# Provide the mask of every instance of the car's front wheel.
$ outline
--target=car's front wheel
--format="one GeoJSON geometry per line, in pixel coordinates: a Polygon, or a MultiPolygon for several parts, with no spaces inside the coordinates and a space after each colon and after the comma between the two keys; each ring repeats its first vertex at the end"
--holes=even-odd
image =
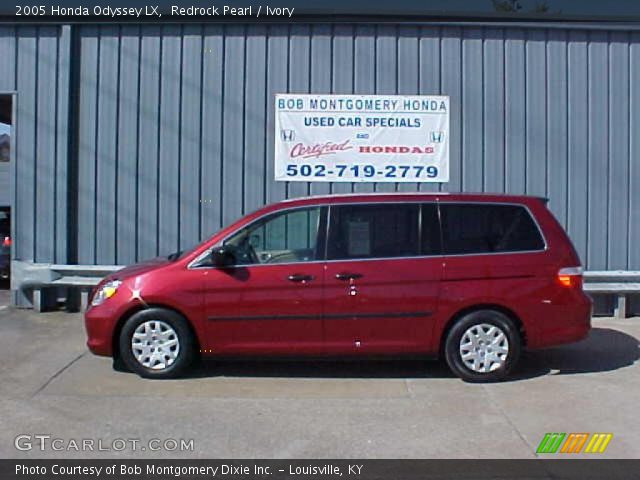
{"type": "Polygon", "coordinates": [[[521,350],[521,337],[518,329],[512,320],[501,312],[490,310],[478,310],[465,315],[456,322],[448,333],[445,343],[445,358],[452,371],[463,380],[470,382],[488,382],[501,380],[505,378],[517,363],[521,350]]]}
{"type": "Polygon", "coordinates": [[[119,344],[119,350],[121,358],[128,368],[143,377],[150,378],[173,378],[182,374],[193,362],[195,355],[195,344],[193,335],[185,319],[175,312],[160,308],[151,308],[137,313],[130,317],[125,323],[120,333],[119,344]]]}

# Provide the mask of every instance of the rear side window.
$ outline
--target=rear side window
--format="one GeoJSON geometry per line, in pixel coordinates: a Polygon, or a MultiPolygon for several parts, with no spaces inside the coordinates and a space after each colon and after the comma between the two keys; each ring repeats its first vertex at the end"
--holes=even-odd
{"type": "Polygon", "coordinates": [[[394,257],[417,256],[420,250],[419,239],[419,205],[415,204],[404,205],[398,204],[380,204],[378,205],[352,205],[332,206],[330,210],[330,217],[329,236],[327,249],[328,259],[382,258],[394,257]]]}
{"type": "Polygon", "coordinates": [[[443,242],[443,249],[445,254],[474,254],[508,252],[540,250],[544,249],[544,241],[534,221],[526,208],[516,205],[468,204],[450,204],[442,203],[441,207],[443,242]]]}

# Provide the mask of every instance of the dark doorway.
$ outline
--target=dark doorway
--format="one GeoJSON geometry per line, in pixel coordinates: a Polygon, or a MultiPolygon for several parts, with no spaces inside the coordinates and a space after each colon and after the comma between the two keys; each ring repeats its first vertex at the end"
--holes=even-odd
{"type": "Polygon", "coordinates": [[[10,272],[11,244],[12,243],[11,232],[10,184],[11,178],[10,168],[11,156],[12,112],[13,95],[0,95],[0,289],[9,289],[10,272]]]}

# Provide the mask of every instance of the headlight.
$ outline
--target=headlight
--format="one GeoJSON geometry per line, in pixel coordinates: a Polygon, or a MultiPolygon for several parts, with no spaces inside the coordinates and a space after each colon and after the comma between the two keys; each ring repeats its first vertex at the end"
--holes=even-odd
{"type": "Polygon", "coordinates": [[[95,294],[91,302],[92,306],[96,306],[102,304],[106,300],[114,296],[118,288],[122,283],[120,280],[112,280],[102,285],[95,294]]]}

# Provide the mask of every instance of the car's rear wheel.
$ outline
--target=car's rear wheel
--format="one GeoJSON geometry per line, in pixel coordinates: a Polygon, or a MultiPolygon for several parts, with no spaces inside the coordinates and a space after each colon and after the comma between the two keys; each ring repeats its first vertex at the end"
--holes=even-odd
{"type": "Polygon", "coordinates": [[[151,308],[135,314],[126,321],[121,331],[119,341],[119,348],[121,359],[129,369],[146,378],[173,378],[182,374],[193,362],[195,355],[195,342],[189,326],[183,317],[172,311],[159,308],[151,308]]]}
{"type": "Polygon", "coordinates": [[[470,382],[488,382],[502,380],[510,373],[520,357],[521,347],[521,338],[518,328],[510,318],[500,312],[492,310],[478,310],[465,315],[456,322],[450,330],[445,341],[445,358],[452,371],[463,380],[470,382]]]}

